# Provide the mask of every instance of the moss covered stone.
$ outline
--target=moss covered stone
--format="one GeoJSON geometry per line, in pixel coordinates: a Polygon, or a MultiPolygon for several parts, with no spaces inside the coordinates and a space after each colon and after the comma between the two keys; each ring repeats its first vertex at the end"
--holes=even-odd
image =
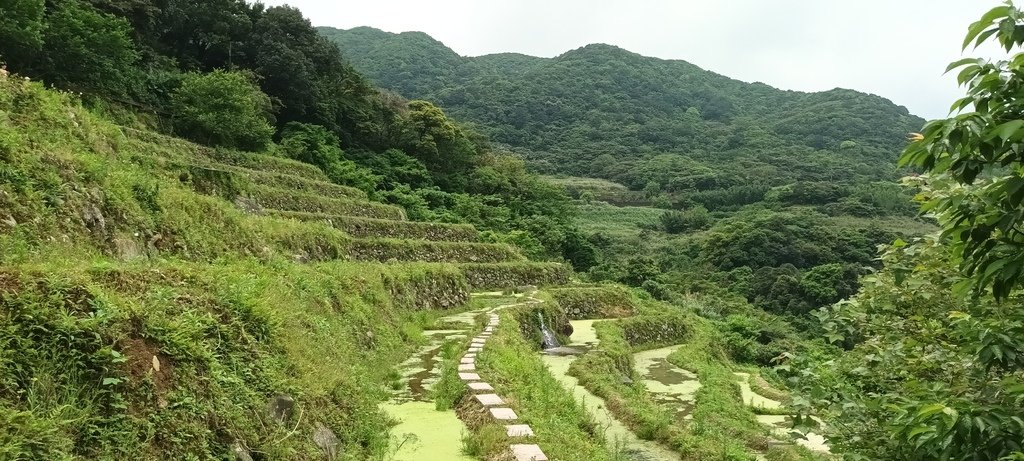
{"type": "Polygon", "coordinates": [[[386,238],[439,241],[470,242],[478,240],[480,234],[472,225],[429,222],[403,221],[346,216],[317,213],[282,211],[274,211],[273,214],[303,221],[317,221],[325,223],[341,230],[353,237],[360,238],[386,238]]]}
{"type": "Polygon", "coordinates": [[[398,207],[375,202],[336,197],[330,198],[319,195],[303,193],[282,189],[264,186],[254,186],[245,192],[248,197],[254,199],[264,208],[288,211],[295,211],[364,217],[383,219],[400,220],[405,220],[404,211],[398,207]]]}
{"type": "Polygon", "coordinates": [[[636,305],[629,292],[621,286],[600,286],[598,287],[569,287],[546,290],[563,310],[568,317],[573,320],[627,317],[632,315],[636,305]]]}
{"type": "Polygon", "coordinates": [[[364,261],[375,261],[386,262],[390,260],[405,261],[446,262],[467,262],[490,263],[518,261],[523,261],[525,258],[508,245],[479,243],[455,242],[435,242],[420,240],[375,239],[360,239],[349,242],[348,253],[352,259],[364,261]]]}
{"type": "Polygon", "coordinates": [[[489,289],[503,289],[526,285],[547,286],[563,284],[568,280],[570,270],[565,264],[555,263],[517,262],[513,263],[481,264],[477,263],[459,264],[472,290],[489,289]]]}

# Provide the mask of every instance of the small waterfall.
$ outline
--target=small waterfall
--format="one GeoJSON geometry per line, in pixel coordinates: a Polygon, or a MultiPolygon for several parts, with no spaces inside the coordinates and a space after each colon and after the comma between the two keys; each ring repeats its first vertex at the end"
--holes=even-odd
{"type": "Polygon", "coordinates": [[[542,349],[549,349],[559,347],[560,345],[555,335],[548,328],[545,323],[542,313],[538,311],[537,314],[540,324],[541,331],[542,337],[542,349]]]}

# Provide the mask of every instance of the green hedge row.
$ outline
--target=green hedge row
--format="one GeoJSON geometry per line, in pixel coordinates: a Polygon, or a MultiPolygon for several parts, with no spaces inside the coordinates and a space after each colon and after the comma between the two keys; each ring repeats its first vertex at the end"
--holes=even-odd
{"type": "Polygon", "coordinates": [[[367,200],[367,195],[361,190],[328,182],[311,180],[299,176],[271,173],[223,164],[212,163],[200,165],[192,165],[173,161],[172,165],[168,165],[169,169],[179,171],[179,180],[192,182],[195,189],[207,194],[208,192],[200,188],[196,181],[210,175],[216,175],[230,178],[238,187],[238,193],[258,185],[293,191],[330,197],[336,197],[367,200]]]}
{"type": "Polygon", "coordinates": [[[632,316],[634,312],[635,304],[629,292],[621,286],[599,286],[597,287],[569,287],[546,290],[563,310],[568,317],[573,320],[584,319],[615,318],[632,316]]]}
{"type": "Polygon", "coordinates": [[[485,264],[473,263],[459,264],[472,290],[497,289],[504,289],[527,285],[544,286],[559,285],[567,282],[571,271],[567,265],[558,263],[518,262],[516,263],[507,263],[485,264]]]}
{"type": "Polygon", "coordinates": [[[255,186],[246,191],[247,195],[258,202],[262,207],[278,210],[309,212],[384,219],[399,220],[405,220],[404,211],[398,207],[375,202],[342,198],[332,198],[263,186],[255,186]]]}
{"type": "Polygon", "coordinates": [[[460,242],[434,242],[422,240],[367,239],[351,240],[348,247],[348,253],[351,258],[357,260],[386,262],[391,260],[404,261],[497,263],[502,262],[523,261],[525,258],[508,245],[498,244],[460,242]]]}
{"type": "Polygon", "coordinates": [[[335,227],[356,238],[390,238],[399,239],[462,242],[472,242],[478,240],[480,234],[472,225],[408,221],[400,221],[303,212],[283,211],[275,211],[274,214],[303,221],[319,221],[335,227]]]}
{"type": "Polygon", "coordinates": [[[316,166],[298,161],[281,157],[241,152],[224,149],[210,149],[205,152],[210,158],[218,162],[242,168],[286,175],[297,176],[310,180],[328,182],[329,178],[316,166]]]}

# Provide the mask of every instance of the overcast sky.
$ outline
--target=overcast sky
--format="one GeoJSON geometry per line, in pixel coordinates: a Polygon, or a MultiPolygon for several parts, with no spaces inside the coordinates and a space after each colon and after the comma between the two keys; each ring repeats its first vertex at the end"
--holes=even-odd
{"type": "Polygon", "coordinates": [[[784,89],[815,91],[844,87],[882,95],[926,118],[945,117],[951,102],[961,96],[953,75],[941,75],[948,63],[961,57],[960,45],[967,26],[999,2],[995,0],[741,0],[723,1],[691,0],[524,0],[499,2],[480,0],[378,0],[355,2],[324,0],[266,0],[267,5],[289,4],[302,10],[314,25],[344,28],[371,26],[391,32],[424,31],[462,55],[473,56],[499,52],[516,52],[549,58],[590,43],[608,43],[648,56],[689,61],[708,70],[745,81],[759,81],[784,89]]]}

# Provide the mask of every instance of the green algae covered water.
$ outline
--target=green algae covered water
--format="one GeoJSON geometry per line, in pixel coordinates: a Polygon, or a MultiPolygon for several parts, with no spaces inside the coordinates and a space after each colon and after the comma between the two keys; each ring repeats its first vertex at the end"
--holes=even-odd
{"type": "Polygon", "coordinates": [[[639,352],[634,355],[634,367],[637,373],[642,376],[645,386],[656,402],[673,411],[677,419],[685,420],[690,418],[694,405],[695,395],[700,386],[698,378],[694,373],[676,366],[668,361],[667,357],[680,346],[669,347],[639,352]]]}
{"type": "Polygon", "coordinates": [[[392,461],[472,461],[475,459],[462,453],[462,437],[469,431],[453,410],[437,411],[433,402],[410,402],[383,404],[382,408],[390,416],[400,422],[392,431],[392,461]]]}
{"type": "MultiPolygon", "coordinates": [[[[605,406],[604,401],[579,385],[578,380],[567,374],[569,367],[576,357],[571,355],[554,355],[546,354],[541,357],[549,371],[586,409],[594,418],[600,427],[604,428],[604,435],[608,446],[620,450],[632,461],[657,461],[680,460],[680,455],[654,442],[641,440],[621,422],[617,420],[605,406]]],[[[574,330],[567,347],[590,348],[599,342],[593,329],[593,323],[600,320],[571,321],[574,330]]]]}
{"type": "Polygon", "coordinates": [[[421,348],[400,367],[404,385],[394,393],[392,401],[380,407],[399,424],[391,430],[391,456],[386,459],[393,461],[471,461],[475,459],[462,453],[462,438],[469,431],[453,410],[437,411],[429,391],[439,378],[441,361],[440,353],[445,341],[464,337],[473,324],[475,316],[484,311],[480,309],[452,315],[440,319],[440,323],[451,325],[453,329],[424,331],[424,335],[429,339],[429,343],[421,348]]]}
{"type": "MultiPolygon", "coordinates": [[[[823,436],[812,432],[802,435],[791,431],[792,424],[791,417],[784,415],[757,415],[756,418],[759,422],[772,428],[772,432],[777,436],[784,439],[794,439],[797,444],[816,452],[829,454],[830,450],[823,436]]],[[[750,374],[742,372],[733,373],[738,379],[744,403],[754,408],[777,409],[783,407],[782,403],[768,398],[754,392],[750,385],[750,374]]]]}

